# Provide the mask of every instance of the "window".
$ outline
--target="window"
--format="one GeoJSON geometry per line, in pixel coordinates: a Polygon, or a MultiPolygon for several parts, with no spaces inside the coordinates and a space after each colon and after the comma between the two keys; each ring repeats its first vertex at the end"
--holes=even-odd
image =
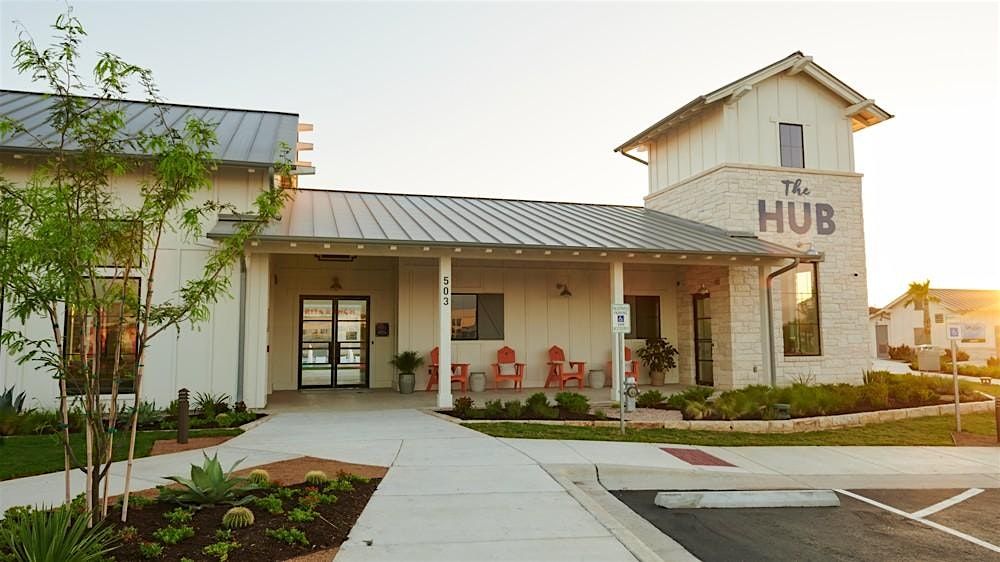
{"type": "Polygon", "coordinates": [[[782,276],[781,301],[782,327],[785,356],[817,356],[821,354],[820,341],[819,306],[817,276],[817,263],[802,263],[794,270],[782,276]]]}
{"type": "Polygon", "coordinates": [[[804,168],[804,154],[803,131],[802,125],[798,124],[779,123],[780,157],[781,167],[804,168]]]}
{"type": "Polygon", "coordinates": [[[923,331],[925,330],[922,327],[913,329],[914,337],[914,346],[925,345],[930,345],[931,341],[930,336],[923,331]]]}
{"type": "Polygon", "coordinates": [[[502,340],[504,336],[504,302],[502,294],[454,294],[452,302],[452,340],[502,340]]]}
{"type": "Polygon", "coordinates": [[[934,315],[934,320],[936,324],[940,324],[944,323],[944,314],[938,313],[934,315]]]}
{"type": "MultiPolygon", "coordinates": [[[[111,392],[117,341],[121,338],[121,354],[118,372],[120,377],[119,393],[132,393],[138,348],[137,334],[139,325],[133,316],[124,316],[120,329],[118,324],[121,311],[120,299],[116,299],[103,311],[98,323],[94,317],[78,318],[71,309],[66,311],[66,335],[64,353],[69,363],[70,374],[66,381],[69,394],[83,394],[83,381],[79,373],[81,357],[80,352],[80,344],[86,332],[88,361],[97,361],[100,391],[104,395],[111,392]]],[[[98,290],[102,295],[109,290],[121,291],[122,280],[99,279],[98,290]]],[[[129,299],[137,298],[140,288],[140,280],[134,278],[128,280],[129,299]]]]}
{"type": "Polygon", "coordinates": [[[645,296],[625,295],[625,303],[630,305],[631,327],[625,339],[660,339],[660,296],[645,296]]]}

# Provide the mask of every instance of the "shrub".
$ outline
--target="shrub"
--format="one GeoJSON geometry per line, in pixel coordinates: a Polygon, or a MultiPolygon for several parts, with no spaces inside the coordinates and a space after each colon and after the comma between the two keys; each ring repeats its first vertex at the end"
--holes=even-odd
{"type": "Polygon", "coordinates": [[[992,357],[987,358],[986,363],[987,367],[1000,368],[1000,358],[994,356],[990,356],[992,357]]]}
{"type": "Polygon", "coordinates": [[[348,480],[339,476],[338,478],[332,481],[325,486],[324,491],[326,493],[341,491],[350,491],[354,490],[353,484],[348,480]]]}
{"type": "Polygon", "coordinates": [[[558,412],[548,404],[548,399],[544,393],[539,392],[532,395],[527,399],[526,404],[528,411],[535,416],[544,419],[554,419],[558,417],[558,412]]]}
{"type": "Polygon", "coordinates": [[[284,512],[282,501],[278,496],[272,494],[261,498],[257,498],[253,500],[254,505],[266,511],[271,514],[279,514],[284,512]]]}
{"type": "Polygon", "coordinates": [[[281,527],[277,529],[267,529],[265,532],[266,536],[290,545],[299,544],[306,546],[310,545],[308,538],[304,532],[294,527],[289,528],[281,527]]]}
{"type": "MultiPolygon", "coordinates": [[[[959,362],[967,361],[971,358],[967,352],[960,349],[956,349],[956,357],[959,362]]],[[[951,362],[952,358],[950,349],[947,349],[942,352],[941,358],[942,362],[951,362]]]]}
{"type": "Polygon", "coordinates": [[[163,554],[164,548],[161,544],[154,542],[148,542],[144,541],[139,543],[138,548],[140,555],[145,559],[151,559],[160,558],[163,554]]]}
{"type": "Polygon", "coordinates": [[[102,560],[114,548],[115,530],[99,523],[88,529],[88,517],[76,513],[69,507],[64,506],[49,510],[36,510],[30,509],[8,510],[5,515],[4,525],[0,530],[0,544],[8,549],[13,560],[37,562],[86,562],[102,560]]]}
{"type": "Polygon", "coordinates": [[[337,476],[338,479],[346,481],[350,483],[354,483],[367,484],[371,482],[370,478],[365,477],[352,473],[347,472],[343,470],[339,470],[337,476]]]}
{"type": "Polygon", "coordinates": [[[507,419],[519,419],[523,413],[524,407],[520,400],[513,400],[505,403],[504,405],[504,409],[507,419]]]}
{"type": "Polygon", "coordinates": [[[173,545],[194,536],[194,528],[188,525],[176,526],[171,525],[163,528],[158,529],[152,533],[153,537],[167,545],[173,545]]]}
{"type": "Polygon", "coordinates": [[[254,524],[255,518],[253,512],[245,507],[239,506],[228,509],[222,519],[222,525],[228,529],[249,527],[254,524]]]}
{"type": "Polygon", "coordinates": [[[574,414],[583,415],[589,412],[589,399],[585,396],[579,393],[573,392],[561,392],[556,395],[555,400],[559,407],[566,411],[574,414]]]}
{"type": "Polygon", "coordinates": [[[636,354],[644,365],[652,372],[666,372],[676,367],[676,362],[675,358],[678,354],[678,350],[664,338],[652,338],[646,340],[645,346],[637,350],[636,354]]]}
{"type": "Polygon", "coordinates": [[[455,398],[454,402],[453,411],[458,417],[466,417],[473,408],[474,404],[474,400],[472,398],[465,396],[455,398]]]}
{"type": "Polygon", "coordinates": [[[863,372],[863,384],[876,383],[888,383],[888,382],[892,376],[888,371],[880,370],[882,371],[872,371],[871,370],[863,372]]]}
{"type": "Polygon", "coordinates": [[[240,543],[233,541],[219,541],[206,546],[202,550],[203,554],[216,558],[219,562],[223,562],[228,560],[231,551],[241,547],[240,543]]]}
{"type": "Polygon", "coordinates": [[[291,522],[296,523],[310,522],[314,520],[317,515],[315,511],[311,509],[295,508],[289,512],[287,517],[291,522]]]}
{"type": "Polygon", "coordinates": [[[209,419],[213,419],[216,415],[230,412],[229,402],[231,399],[228,394],[222,394],[202,393],[200,392],[195,395],[194,405],[196,410],[200,412],[202,417],[209,419]]]}
{"type": "Polygon", "coordinates": [[[137,409],[135,406],[127,407],[123,407],[121,414],[119,416],[119,421],[129,420],[135,411],[137,414],[137,423],[141,426],[148,426],[157,423],[162,419],[163,415],[156,407],[155,402],[142,400],[137,409]]]}
{"type": "Polygon", "coordinates": [[[270,485],[270,475],[265,469],[253,469],[248,476],[248,481],[252,484],[259,487],[266,487],[270,485]]]}
{"type": "Polygon", "coordinates": [[[233,417],[229,414],[224,413],[220,413],[214,417],[215,424],[219,427],[229,427],[233,421],[233,417]]]}
{"type": "Polygon", "coordinates": [[[875,382],[866,384],[861,387],[861,401],[874,409],[883,409],[888,407],[889,403],[889,388],[887,383],[883,382],[875,382]]]}
{"type": "Polygon", "coordinates": [[[125,543],[129,543],[133,542],[138,539],[138,531],[136,527],[132,526],[126,526],[119,529],[118,534],[118,538],[121,542],[125,543]]]}
{"type": "Polygon", "coordinates": [[[7,411],[9,411],[15,414],[20,414],[24,413],[25,392],[23,391],[15,396],[14,393],[15,388],[11,386],[4,391],[0,396],[0,413],[7,411]]]}
{"type": "Polygon", "coordinates": [[[326,473],[320,470],[313,470],[306,473],[304,479],[306,483],[314,485],[321,485],[326,483],[329,479],[326,473]]]}
{"type": "Polygon", "coordinates": [[[492,400],[485,402],[484,411],[486,418],[491,419],[502,419],[504,412],[504,408],[502,402],[498,399],[496,400],[492,400]]]}
{"type": "Polygon", "coordinates": [[[243,460],[235,462],[228,472],[224,472],[220,463],[217,458],[217,453],[210,458],[203,452],[204,460],[202,466],[191,465],[190,478],[178,476],[169,476],[165,478],[181,485],[182,489],[164,488],[160,489],[160,499],[185,505],[199,506],[219,504],[241,505],[252,500],[253,496],[243,494],[248,480],[233,475],[233,470],[243,460]]]}
{"type": "Polygon", "coordinates": [[[246,403],[241,400],[236,402],[235,401],[233,408],[233,412],[237,414],[241,414],[248,413],[248,409],[246,403]]]}
{"type": "Polygon", "coordinates": [[[193,515],[190,510],[179,507],[163,514],[163,517],[172,524],[177,524],[190,522],[193,515]]]}
{"type": "Polygon", "coordinates": [[[905,361],[912,361],[915,357],[914,350],[906,344],[903,344],[899,346],[888,346],[888,353],[891,359],[905,361]]]}
{"type": "Polygon", "coordinates": [[[217,529],[215,533],[215,538],[219,541],[229,541],[233,539],[233,533],[232,529],[217,529]]]}
{"type": "Polygon", "coordinates": [[[645,408],[651,408],[664,401],[665,397],[662,393],[657,390],[649,390],[640,394],[637,398],[636,403],[638,407],[645,408]]]}

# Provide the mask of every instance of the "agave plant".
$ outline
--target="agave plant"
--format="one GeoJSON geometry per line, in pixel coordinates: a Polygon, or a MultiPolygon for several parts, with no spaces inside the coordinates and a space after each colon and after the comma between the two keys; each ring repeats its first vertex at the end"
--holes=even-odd
{"type": "Polygon", "coordinates": [[[8,412],[15,414],[20,414],[24,412],[25,393],[22,392],[15,396],[14,393],[15,388],[11,386],[4,391],[0,396],[0,413],[8,412]]]}
{"type": "Polygon", "coordinates": [[[113,529],[100,523],[88,529],[88,516],[75,513],[68,505],[50,510],[26,510],[13,513],[8,512],[7,517],[11,519],[0,531],[0,546],[5,546],[10,552],[13,560],[19,560],[35,562],[98,562],[106,559],[109,552],[115,548],[115,533],[113,529]]]}
{"type": "Polygon", "coordinates": [[[181,488],[161,488],[159,499],[199,508],[208,505],[225,504],[237,506],[251,501],[255,497],[245,492],[256,487],[245,478],[233,476],[233,471],[245,459],[241,459],[233,464],[228,471],[224,471],[216,455],[209,457],[203,452],[204,459],[202,466],[192,465],[189,479],[179,476],[169,476],[165,478],[181,485],[181,488]]]}

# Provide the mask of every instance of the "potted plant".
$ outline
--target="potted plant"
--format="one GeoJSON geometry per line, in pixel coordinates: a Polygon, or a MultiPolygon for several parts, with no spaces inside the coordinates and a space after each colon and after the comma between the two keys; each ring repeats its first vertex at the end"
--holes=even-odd
{"type": "Polygon", "coordinates": [[[635,351],[643,365],[647,367],[650,373],[651,384],[655,386],[660,386],[664,384],[666,372],[676,367],[676,357],[678,354],[678,350],[664,338],[652,338],[647,340],[644,347],[635,351]]]}
{"type": "Polygon", "coordinates": [[[415,386],[415,375],[414,371],[424,364],[424,359],[420,354],[414,351],[404,351],[394,355],[389,363],[398,370],[398,388],[400,393],[406,394],[413,393],[415,386]]]}

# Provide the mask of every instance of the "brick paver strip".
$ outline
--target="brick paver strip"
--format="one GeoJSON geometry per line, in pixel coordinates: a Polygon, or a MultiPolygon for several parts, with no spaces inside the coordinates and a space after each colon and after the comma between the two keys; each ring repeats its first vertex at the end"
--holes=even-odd
{"type": "Polygon", "coordinates": [[[736,465],[730,463],[724,460],[698,449],[678,448],[663,447],[661,450],[691,465],[708,466],[736,467],[736,465]]]}

